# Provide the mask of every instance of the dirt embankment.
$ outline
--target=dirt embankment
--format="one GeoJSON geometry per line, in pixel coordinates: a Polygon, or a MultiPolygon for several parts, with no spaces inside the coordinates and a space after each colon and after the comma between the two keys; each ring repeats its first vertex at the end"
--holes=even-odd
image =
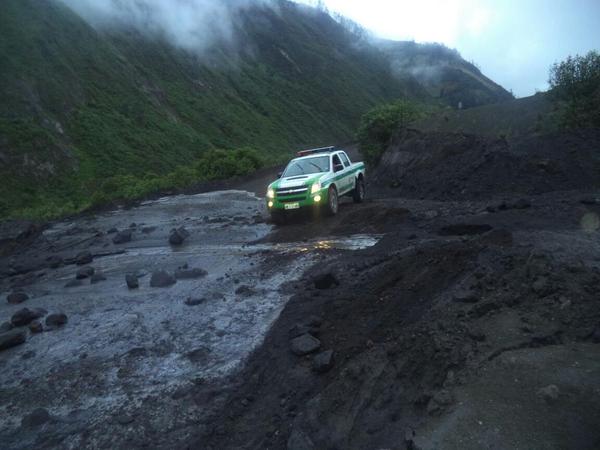
{"type": "Polygon", "coordinates": [[[373,185],[380,195],[399,197],[437,199],[486,199],[506,196],[533,195],[561,190],[594,189],[600,187],[600,130],[595,129],[541,136],[529,136],[510,143],[503,139],[493,139],[469,134],[432,132],[427,134],[413,129],[399,134],[383,157],[378,169],[372,175],[373,185]]]}

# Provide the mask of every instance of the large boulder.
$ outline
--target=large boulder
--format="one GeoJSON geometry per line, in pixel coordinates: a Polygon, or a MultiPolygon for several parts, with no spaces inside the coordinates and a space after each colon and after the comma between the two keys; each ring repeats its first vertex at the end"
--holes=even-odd
{"type": "Polygon", "coordinates": [[[4,350],[23,344],[26,340],[26,332],[19,330],[13,330],[0,334],[0,351],[4,350]]]}
{"type": "Polygon", "coordinates": [[[42,310],[31,310],[27,308],[23,308],[15,313],[11,318],[11,322],[13,326],[18,327],[27,325],[33,321],[43,316],[46,313],[42,310]]]}
{"type": "Polygon", "coordinates": [[[181,228],[171,230],[169,238],[169,243],[172,245],[181,245],[189,236],[189,232],[184,228],[186,227],[179,227],[181,228]]]}
{"type": "Polygon", "coordinates": [[[29,299],[28,295],[21,291],[11,292],[7,297],[7,302],[10,304],[19,304],[24,302],[29,299]]]}
{"type": "Polygon", "coordinates": [[[138,276],[134,274],[127,274],[125,278],[126,282],[127,285],[129,289],[135,289],[139,288],[139,283],[138,276]]]}
{"type": "Polygon", "coordinates": [[[318,373],[324,373],[328,371],[333,367],[334,363],[334,354],[332,350],[329,350],[316,354],[313,360],[313,370],[318,373]]]}
{"type": "Polygon", "coordinates": [[[66,314],[62,313],[54,313],[47,316],[46,321],[45,320],[47,326],[51,328],[55,328],[60,327],[64,325],[68,322],[68,318],[66,314]]]}

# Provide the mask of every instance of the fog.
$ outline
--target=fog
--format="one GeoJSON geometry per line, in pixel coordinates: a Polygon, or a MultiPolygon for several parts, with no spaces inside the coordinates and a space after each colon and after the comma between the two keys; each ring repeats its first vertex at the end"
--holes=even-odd
{"type": "Polygon", "coordinates": [[[320,3],[332,10],[345,15],[371,30],[380,37],[399,40],[414,40],[418,42],[439,42],[458,50],[465,59],[476,62],[485,74],[519,96],[525,96],[547,88],[549,69],[552,64],[574,54],[584,54],[591,50],[600,48],[600,0],[363,0],[298,0],[313,5],[320,3]]]}
{"type": "Polygon", "coordinates": [[[218,40],[232,40],[236,13],[257,3],[271,4],[270,0],[61,0],[96,28],[117,27],[133,28],[141,32],[164,37],[174,45],[192,52],[201,53],[218,40]]]}

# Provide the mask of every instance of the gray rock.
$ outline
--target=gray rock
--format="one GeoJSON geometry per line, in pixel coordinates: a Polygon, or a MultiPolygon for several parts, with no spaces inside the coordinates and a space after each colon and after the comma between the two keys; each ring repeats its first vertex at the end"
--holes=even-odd
{"type": "Polygon", "coordinates": [[[326,273],[316,276],[314,279],[314,286],[318,289],[329,289],[335,286],[339,286],[339,281],[333,273],[326,273]]]}
{"type": "Polygon", "coordinates": [[[31,310],[27,308],[23,308],[15,313],[12,317],[11,320],[12,325],[16,327],[25,326],[37,319],[43,316],[43,310],[31,310]]]}
{"type": "Polygon", "coordinates": [[[26,332],[19,330],[13,330],[0,334],[0,351],[4,350],[23,344],[26,340],[26,332]]]}
{"type": "Polygon", "coordinates": [[[62,313],[53,313],[55,314],[51,314],[47,317],[45,322],[47,326],[52,328],[64,326],[68,321],[68,318],[66,314],[62,313]]]}
{"type": "Polygon", "coordinates": [[[43,332],[43,326],[41,322],[37,320],[36,320],[29,324],[29,328],[32,333],[35,334],[43,332]]]}
{"type": "Polygon", "coordinates": [[[316,338],[309,334],[305,334],[291,340],[291,351],[295,354],[299,356],[307,355],[316,351],[320,348],[321,342],[316,338]]]}
{"type": "Polygon", "coordinates": [[[179,227],[181,228],[171,230],[169,238],[169,243],[172,245],[181,245],[189,236],[189,232],[184,228],[186,227],[179,227]]]}
{"type": "Polygon", "coordinates": [[[93,261],[93,257],[91,253],[92,252],[86,251],[80,253],[76,256],[75,261],[77,265],[85,265],[90,263],[93,261]]]}
{"type": "Polygon", "coordinates": [[[318,373],[324,373],[328,371],[333,367],[334,363],[334,354],[332,350],[328,350],[319,353],[314,357],[313,364],[313,370],[318,373]]]}
{"type": "Polygon", "coordinates": [[[24,302],[29,299],[28,295],[23,292],[19,291],[15,292],[13,292],[7,296],[7,302],[10,304],[19,304],[24,302]]]}
{"type": "Polygon", "coordinates": [[[65,288],[69,288],[78,287],[82,285],[83,283],[81,279],[75,279],[70,281],[65,284],[65,288]]]}
{"type": "Polygon", "coordinates": [[[127,274],[125,278],[127,285],[129,289],[135,289],[139,288],[139,281],[137,275],[133,274],[127,274]]]}
{"type": "Polygon", "coordinates": [[[128,425],[134,422],[135,419],[131,416],[126,414],[120,414],[116,416],[115,417],[116,422],[123,426],[128,425]]]}
{"type": "Polygon", "coordinates": [[[141,229],[142,233],[147,234],[153,233],[157,228],[156,226],[149,226],[141,229]]]}
{"type": "Polygon", "coordinates": [[[92,267],[88,266],[81,268],[77,271],[76,275],[76,279],[81,280],[88,278],[94,275],[95,271],[96,270],[92,267]]]}
{"type": "Polygon", "coordinates": [[[290,339],[292,339],[301,336],[305,334],[310,334],[316,336],[319,334],[319,327],[315,326],[312,326],[308,324],[296,324],[289,330],[288,335],[290,339]]]}
{"type": "Polygon", "coordinates": [[[21,423],[22,427],[29,428],[33,428],[38,427],[46,423],[51,420],[51,416],[47,410],[43,408],[38,408],[31,413],[23,417],[21,423]]]}
{"type": "Polygon", "coordinates": [[[464,303],[471,304],[476,303],[479,301],[479,297],[475,295],[472,291],[460,291],[453,296],[453,301],[459,303],[464,303]]]}
{"type": "Polygon", "coordinates": [[[5,322],[0,325],[0,333],[4,333],[13,329],[15,327],[9,322],[5,322]]]}
{"type": "Polygon", "coordinates": [[[104,281],[106,281],[107,278],[106,277],[103,273],[99,272],[100,273],[95,273],[91,278],[90,280],[91,284],[95,284],[104,281]]]}
{"type": "Polygon", "coordinates": [[[179,280],[188,279],[196,279],[201,278],[207,276],[208,272],[202,269],[198,268],[191,269],[178,269],[175,273],[175,278],[179,280]]]}
{"type": "Polygon", "coordinates": [[[63,263],[63,259],[61,257],[57,256],[52,256],[47,259],[48,263],[48,265],[51,269],[55,269],[60,267],[63,263]]]}
{"type": "Polygon", "coordinates": [[[196,298],[188,297],[190,298],[186,299],[185,304],[189,306],[196,306],[206,302],[206,298],[196,298]]]}
{"type": "Polygon", "coordinates": [[[538,390],[537,395],[545,401],[549,403],[553,403],[558,400],[560,392],[558,387],[555,385],[549,385],[538,390]]]}
{"type": "Polygon", "coordinates": [[[118,232],[118,229],[114,227],[113,227],[108,230],[107,229],[107,234],[114,234],[118,232]]]}
{"type": "Polygon", "coordinates": [[[151,287],[167,287],[171,286],[175,284],[177,280],[173,276],[168,273],[164,271],[156,271],[152,273],[150,284],[151,287]]]}
{"type": "Polygon", "coordinates": [[[255,294],[256,292],[254,289],[249,286],[245,285],[242,285],[235,290],[235,294],[242,297],[249,297],[255,294]]]}
{"type": "Polygon", "coordinates": [[[131,229],[127,229],[119,232],[114,236],[113,240],[113,244],[118,245],[130,242],[132,239],[132,231],[131,229]]]}

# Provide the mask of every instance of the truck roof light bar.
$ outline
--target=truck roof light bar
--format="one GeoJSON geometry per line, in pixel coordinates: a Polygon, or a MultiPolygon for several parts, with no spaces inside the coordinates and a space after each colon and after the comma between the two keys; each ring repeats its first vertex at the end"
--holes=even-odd
{"type": "Polygon", "coordinates": [[[335,146],[328,146],[330,147],[326,147],[311,149],[299,151],[296,155],[300,157],[311,155],[311,154],[322,153],[331,152],[335,150],[335,146]]]}

